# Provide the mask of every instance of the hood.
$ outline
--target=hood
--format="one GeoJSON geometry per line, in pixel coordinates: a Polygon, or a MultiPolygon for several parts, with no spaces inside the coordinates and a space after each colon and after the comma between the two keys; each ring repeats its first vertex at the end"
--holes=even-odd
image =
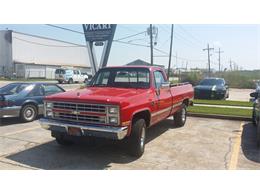
{"type": "Polygon", "coordinates": [[[145,92],[147,92],[147,89],[142,89],[122,88],[98,87],[89,87],[82,89],[69,91],[52,95],[45,98],[46,100],[55,101],[69,101],[84,102],[103,103],[107,103],[118,104],[124,101],[124,100],[145,92]]]}
{"type": "Polygon", "coordinates": [[[220,90],[224,89],[224,87],[219,85],[199,85],[195,87],[195,89],[200,90],[214,90],[212,91],[216,90],[220,90]]]}

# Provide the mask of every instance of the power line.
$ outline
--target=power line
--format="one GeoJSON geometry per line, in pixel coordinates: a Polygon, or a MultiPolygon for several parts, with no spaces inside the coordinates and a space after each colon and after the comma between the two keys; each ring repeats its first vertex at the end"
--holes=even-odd
{"type": "Polygon", "coordinates": [[[69,46],[70,45],[57,45],[43,44],[38,42],[30,41],[23,39],[15,37],[12,38],[28,43],[36,45],[38,45],[50,47],[86,47],[82,45],[77,45],[77,44],[69,46]]]}
{"type": "Polygon", "coordinates": [[[118,41],[122,40],[136,36],[142,34],[143,34],[147,31],[142,31],[144,32],[141,32],[131,35],[124,37],[114,40],[114,41],[118,41]]]}
{"type": "Polygon", "coordinates": [[[45,25],[56,28],[68,31],[80,34],[84,34],[83,35],[86,33],[78,31],[67,28],[62,27],[55,25],[49,24],[45,24],[45,25]]]}
{"type": "Polygon", "coordinates": [[[178,25],[180,29],[183,29],[181,30],[190,36],[195,40],[201,44],[205,44],[200,40],[198,39],[191,33],[181,25],[178,25]]]}

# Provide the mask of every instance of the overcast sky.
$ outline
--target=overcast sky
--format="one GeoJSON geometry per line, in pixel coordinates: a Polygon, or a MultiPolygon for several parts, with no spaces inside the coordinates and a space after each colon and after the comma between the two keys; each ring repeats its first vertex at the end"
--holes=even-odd
{"type": "MultiPolygon", "coordinates": [[[[174,30],[173,55],[178,57],[173,57],[172,64],[173,67],[185,67],[187,63],[188,68],[191,67],[206,68],[207,64],[207,52],[203,50],[209,42],[210,47],[214,47],[215,50],[211,52],[212,65],[214,69],[218,69],[218,55],[216,52],[220,49],[225,52],[221,54],[221,63],[224,68],[229,68],[230,58],[233,64],[235,64],[244,69],[260,69],[260,25],[197,25],[195,24],[189,25],[175,24],[174,30]]],[[[144,45],[142,46],[132,45],[114,42],[112,48],[109,60],[109,65],[122,65],[137,59],[142,59],[149,62],[150,60],[150,51],[149,47],[144,47],[149,45],[149,38],[146,33],[144,33],[137,36],[121,40],[130,43],[144,45]]],[[[0,25],[0,30],[8,29],[26,33],[44,36],[57,39],[82,44],[86,44],[83,35],[59,29],[44,25],[10,25],[6,24],[4,25],[0,25]]],[[[168,65],[168,57],[158,57],[169,53],[170,35],[171,24],[154,24],[158,29],[157,45],[154,46],[161,51],[154,50],[154,62],[158,64],[168,65]]],[[[147,30],[148,24],[141,25],[125,24],[119,24],[117,27],[114,39],[115,40],[147,30]]],[[[61,26],[83,32],[81,24],[74,24],[72,25],[58,25],[61,26]]],[[[96,47],[98,59],[100,57],[102,47],[96,47]]]]}

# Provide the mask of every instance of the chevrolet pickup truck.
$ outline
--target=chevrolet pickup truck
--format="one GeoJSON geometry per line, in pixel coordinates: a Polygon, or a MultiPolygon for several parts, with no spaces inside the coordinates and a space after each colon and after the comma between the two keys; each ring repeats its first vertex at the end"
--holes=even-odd
{"type": "Polygon", "coordinates": [[[187,83],[172,85],[168,82],[164,70],[159,67],[151,66],[121,66],[119,67],[108,67],[100,69],[93,78],[86,88],[62,93],[46,97],[44,101],[44,117],[40,119],[41,126],[45,129],[50,130],[53,137],[55,137],[58,144],[65,145],[70,145],[77,136],[90,136],[121,140],[125,143],[130,154],[139,157],[143,154],[145,148],[146,134],[146,130],[153,125],[173,115],[175,126],[180,127],[184,125],[186,121],[186,110],[194,96],[193,86],[187,83]]]}

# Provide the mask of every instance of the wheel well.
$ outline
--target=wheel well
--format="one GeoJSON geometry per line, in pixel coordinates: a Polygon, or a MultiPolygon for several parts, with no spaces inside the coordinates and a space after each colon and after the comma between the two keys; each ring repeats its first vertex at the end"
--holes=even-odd
{"type": "Polygon", "coordinates": [[[189,105],[189,99],[185,99],[183,102],[188,108],[189,105]]]}
{"type": "MultiPolygon", "coordinates": [[[[37,109],[39,109],[37,104],[34,102],[26,102],[26,103],[22,105],[22,108],[27,105],[34,105],[36,108],[38,113],[39,110],[37,109]]],[[[21,110],[22,112],[22,109],[21,110]]]]}
{"type": "Polygon", "coordinates": [[[134,113],[133,120],[132,119],[133,123],[135,120],[140,119],[144,119],[146,123],[146,126],[149,127],[151,118],[151,115],[149,111],[147,110],[139,112],[135,114],[134,113]]]}

